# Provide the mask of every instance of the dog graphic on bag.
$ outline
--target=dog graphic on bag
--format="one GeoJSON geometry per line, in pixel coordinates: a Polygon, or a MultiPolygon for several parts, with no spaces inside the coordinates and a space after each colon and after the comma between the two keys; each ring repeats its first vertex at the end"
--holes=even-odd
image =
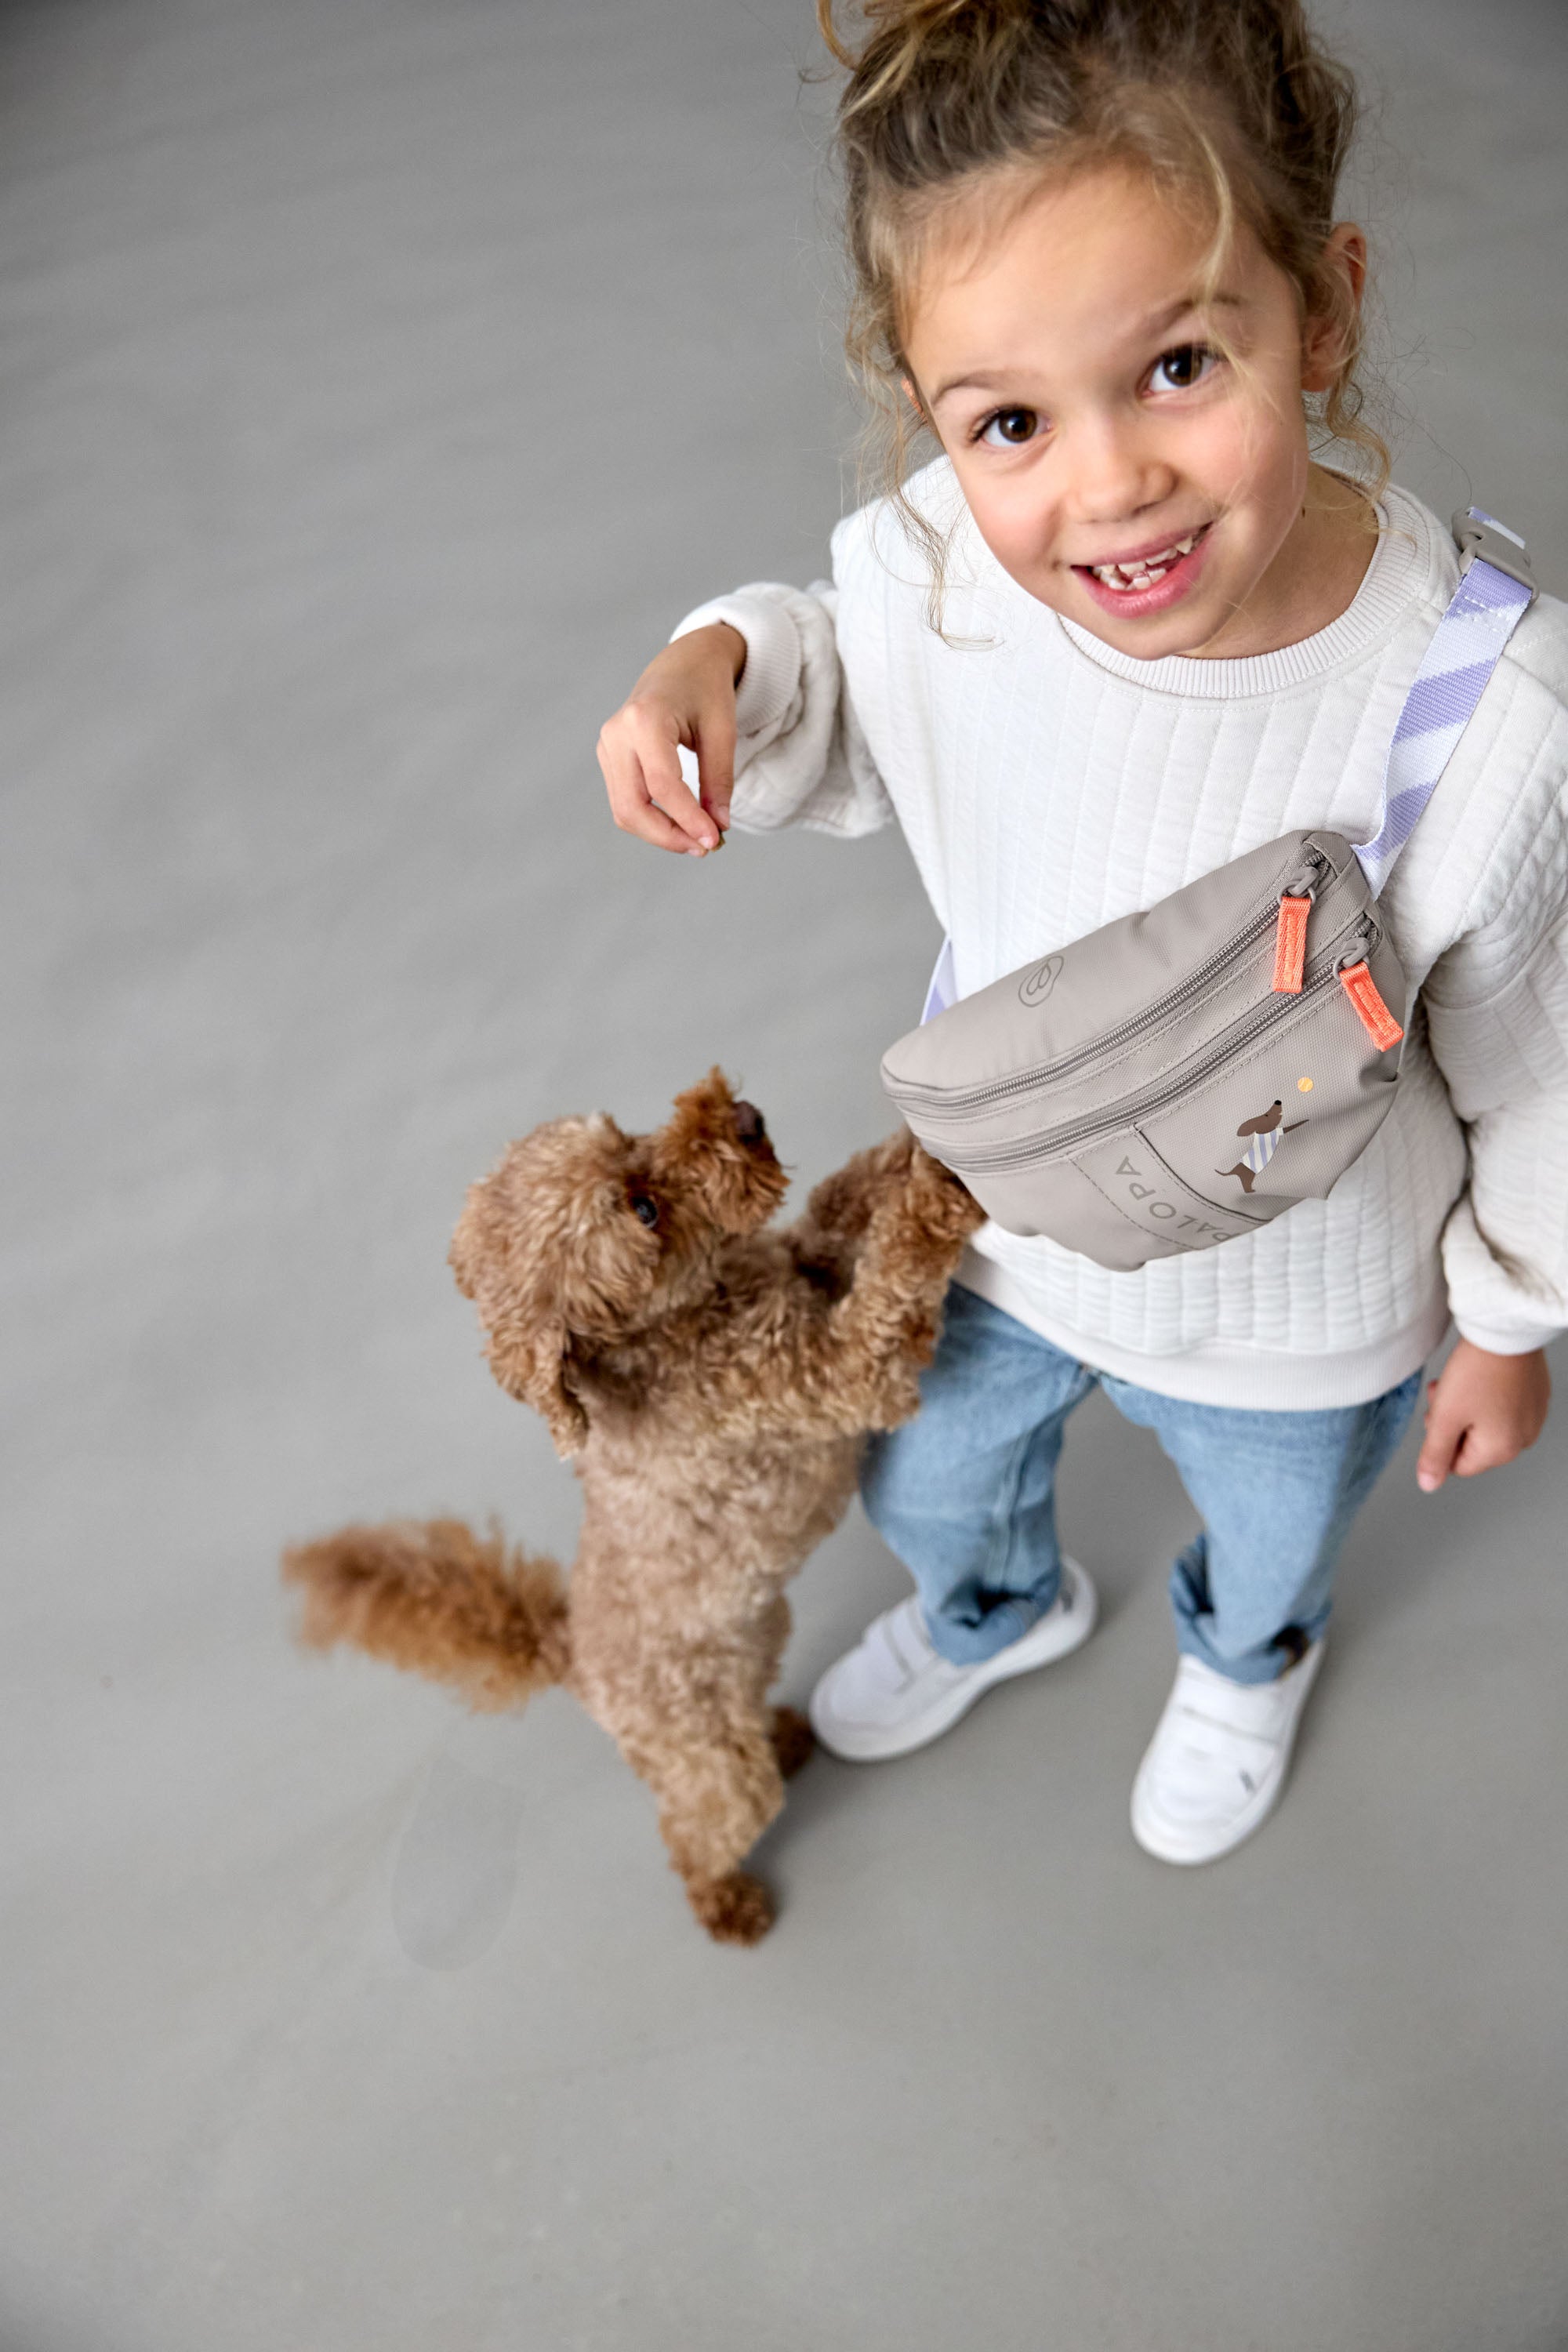
{"type": "Polygon", "coordinates": [[[1237,1131],[1238,1137],[1251,1139],[1243,1159],[1230,1170],[1215,1170],[1216,1174],[1238,1179],[1246,1194],[1253,1193],[1256,1177],[1267,1168],[1285,1136],[1308,1123],[1305,1119],[1289,1123],[1282,1122],[1283,1103],[1278,1097],[1266,1112],[1241,1123],[1237,1131]]]}

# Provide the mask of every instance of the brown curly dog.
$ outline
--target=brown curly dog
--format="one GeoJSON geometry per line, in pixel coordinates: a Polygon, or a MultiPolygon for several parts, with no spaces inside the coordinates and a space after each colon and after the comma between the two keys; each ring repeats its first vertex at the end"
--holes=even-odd
{"type": "Polygon", "coordinates": [[[784,1586],[839,1518],[854,1489],[859,1438],[911,1416],[963,1240],[983,1219],[968,1193],[904,1133],[855,1158],[815,1190],[805,1219],[783,1231],[767,1226],[788,1185],[758,1114],[717,1072],[677,1099],[673,1118],[654,1135],[627,1137],[606,1116],[558,1119],[511,1146],[492,1174],[471,1189],[450,1253],[458,1285],[477,1304],[493,1373],[506,1391],[537,1408],[584,1483],[585,1514],[569,1590],[553,1562],[523,1557],[452,1520],[353,1528],[288,1552],[284,1574],[305,1591],[302,1639],[318,1647],[342,1641],[458,1688],[477,1708],[507,1708],[553,1682],[573,1691],[658,1798],[662,1833],[699,1920],[721,1942],[754,1943],[773,1922],[771,1895],[738,1865],[783,1805],[783,1779],[805,1760],[811,1738],[803,1717],[766,1704],[790,1628],[784,1586]]]}

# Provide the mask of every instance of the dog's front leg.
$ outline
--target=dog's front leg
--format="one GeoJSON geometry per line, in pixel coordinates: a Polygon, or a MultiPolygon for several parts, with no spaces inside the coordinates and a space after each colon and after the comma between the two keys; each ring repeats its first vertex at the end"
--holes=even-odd
{"type": "Polygon", "coordinates": [[[879,1144],[861,1150],[814,1187],[800,1230],[804,1235],[820,1235],[824,1241],[851,1244],[862,1239],[878,1209],[893,1189],[907,1184],[915,1139],[906,1128],[879,1144]]]}
{"type": "Polygon", "coordinates": [[[984,1213],[962,1186],[907,1138],[910,1149],[883,1168],[881,1192],[867,1225],[848,1289],[830,1307],[802,1297],[793,1326],[774,1340],[765,1396],[750,1400],[753,1416],[761,1406],[773,1424],[803,1438],[896,1426],[918,1408],[919,1371],[931,1357],[943,1298],[968,1234],[984,1223],[984,1213]]]}

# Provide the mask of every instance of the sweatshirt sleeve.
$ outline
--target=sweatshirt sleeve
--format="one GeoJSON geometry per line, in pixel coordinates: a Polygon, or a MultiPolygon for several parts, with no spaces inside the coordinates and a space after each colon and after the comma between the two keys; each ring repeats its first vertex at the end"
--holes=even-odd
{"type": "Polygon", "coordinates": [[[850,837],[875,831],[890,821],[893,810],[858,721],[847,688],[836,638],[837,591],[821,581],[804,593],[777,583],[756,583],[697,608],[679,624],[671,639],[718,622],[726,622],[745,638],[748,654],[737,693],[738,731],[732,820],[742,831],[767,832],[795,824],[850,837]]]}
{"type": "Polygon", "coordinates": [[[1521,1353],[1543,1346],[1568,1328],[1568,916],[1559,857],[1542,860],[1552,877],[1524,924],[1515,919],[1501,936],[1460,943],[1439,961],[1424,992],[1432,1047],[1468,1138],[1471,1179],[1447,1220],[1443,1241],[1444,1264],[1453,1317],[1462,1336],[1497,1354],[1521,1353]]]}

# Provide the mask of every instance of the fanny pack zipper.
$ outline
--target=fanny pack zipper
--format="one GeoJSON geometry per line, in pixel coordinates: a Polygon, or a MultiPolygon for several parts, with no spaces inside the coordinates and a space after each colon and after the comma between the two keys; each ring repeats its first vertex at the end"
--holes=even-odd
{"type": "Polygon", "coordinates": [[[920,1100],[921,1119],[961,1118],[1041,1085],[1058,1083],[1116,1052],[1128,1040],[1179,1013],[1194,998],[1205,992],[1238,960],[1276,932],[1280,898],[1289,896],[1313,898],[1322,886],[1322,870],[1329,861],[1321,851],[1308,850],[1297,873],[1282,887],[1272,890],[1246,927],[1167,994],[1070,1054],[1022,1073],[959,1092],[919,1081],[899,1081],[894,1099],[920,1100]]]}
{"type": "MultiPolygon", "coordinates": [[[[1276,1023],[1280,1001],[1273,996],[1236,1024],[1201,1055],[1112,1109],[1085,1116],[1071,1125],[1052,1130],[1042,1145],[1041,1137],[964,1151],[956,1163],[959,1169],[1000,1169],[1048,1156],[1053,1160],[1066,1157],[1103,1135],[1114,1136],[1156,1112],[1203,1082],[1276,1023]]],[[[1337,980],[1348,938],[1359,939],[1369,955],[1381,934],[1375,923],[1363,914],[1307,965],[1301,992],[1284,1000],[1290,1012],[1300,1012],[1306,998],[1328,980],[1337,980]]]]}

